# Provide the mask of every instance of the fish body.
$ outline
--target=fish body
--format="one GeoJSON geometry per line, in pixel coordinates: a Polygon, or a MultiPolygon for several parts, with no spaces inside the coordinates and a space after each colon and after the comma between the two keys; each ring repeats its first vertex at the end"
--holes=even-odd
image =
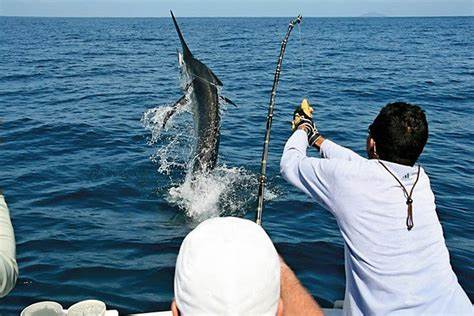
{"type": "Polygon", "coordinates": [[[194,124],[194,128],[196,139],[196,144],[194,150],[194,157],[192,163],[192,173],[203,173],[213,169],[217,164],[220,136],[220,126],[219,91],[223,84],[212,71],[212,70],[199,60],[195,58],[189,49],[185,41],[175,17],[171,11],[171,15],[182,46],[182,53],[178,54],[178,61],[181,67],[183,74],[186,79],[186,83],[183,91],[190,100],[187,100],[183,97],[175,104],[173,113],[167,116],[168,119],[176,110],[178,106],[190,101],[194,124]]]}

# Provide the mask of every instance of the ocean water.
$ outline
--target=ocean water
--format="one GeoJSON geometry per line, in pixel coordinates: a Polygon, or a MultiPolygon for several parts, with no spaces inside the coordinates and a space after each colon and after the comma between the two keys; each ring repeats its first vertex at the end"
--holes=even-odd
{"type": "MultiPolygon", "coordinates": [[[[83,299],[96,298],[122,313],[166,310],[173,296],[174,264],[182,238],[203,218],[225,214],[254,218],[258,175],[268,101],[281,40],[290,18],[178,18],[191,51],[215,72],[224,84],[223,94],[239,106],[223,106],[218,169],[194,191],[186,183],[186,163],[193,144],[190,114],[184,109],[163,130],[159,123],[163,110],[181,96],[176,50],[180,46],[171,19],[31,18],[0,17],[0,186],[9,204],[17,241],[17,253],[20,275],[16,288],[0,302],[0,315],[14,315],[27,305],[40,300],[54,300],[66,307],[83,299]]],[[[287,261],[323,307],[344,296],[343,244],[332,216],[288,184],[279,176],[279,159],[289,132],[291,112],[304,96],[314,103],[319,130],[327,137],[364,154],[367,127],[384,104],[399,100],[418,104],[426,110],[430,126],[430,139],[420,160],[431,179],[453,267],[465,292],[474,300],[474,218],[473,212],[474,116],[474,18],[306,18],[290,37],[278,91],[269,158],[269,187],[263,225],[287,261]]]]}

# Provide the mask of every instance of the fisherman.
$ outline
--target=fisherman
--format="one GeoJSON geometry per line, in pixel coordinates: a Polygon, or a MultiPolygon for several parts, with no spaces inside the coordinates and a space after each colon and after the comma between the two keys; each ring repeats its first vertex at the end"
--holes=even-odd
{"type": "Polygon", "coordinates": [[[262,227],[249,220],[232,217],[224,217],[206,220],[189,233],[182,243],[176,263],[174,286],[175,299],[172,304],[171,309],[174,316],[180,315],[284,315],[324,315],[312,297],[299,282],[291,270],[278,255],[270,239],[265,232],[262,227]]]}
{"type": "Polygon", "coordinates": [[[15,241],[13,228],[10,219],[9,210],[2,193],[0,191],[0,298],[5,296],[14,288],[18,275],[18,268],[15,256],[15,241]]]}
{"type": "Polygon", "coordinates": [[[423,168],[416,163],[428,139],[428,124],[424,113],[420,107],[400,102],[384,106],[369,128],[367,140],[367,159],[321,136],[312,119],[312,109],[305,99],[302,104],[295,112],[293,118],[293,134],[286,143],[280,165],[282,177],[311,197],[320,201],[336,218],[345,246],[346,289],[343,312],[350,315],[473,315],[473,307],[451,267],[441,225],[437,216],[434,195],[431,189],[429,179],[423,168]],[[309,158],[306,151],[308,146],[320,150],[321,158],[309,158]]]}

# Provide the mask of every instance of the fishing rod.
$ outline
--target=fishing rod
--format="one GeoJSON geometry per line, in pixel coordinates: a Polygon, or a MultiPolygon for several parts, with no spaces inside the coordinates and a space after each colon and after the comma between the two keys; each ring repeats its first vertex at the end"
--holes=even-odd
{"type": "Polygon", "coordinates": [[[262,222],[262,217],[264,202],[264,191],[266,180],[266,170],[269,147],[270,138],[270,134],[272,123],[274,107],[276,95],[276,90],[278,86],[281,71],[282,63],[287,44],[290,34],[293,29],[295,25],[300,23],[302,19],[302,15],[297,15],[299,16],[290,22],[285,36],[282,42],[275,73],[269,104],[268,114],[267,118],[265,139],[263,149],[261,164],[261,173],[259,179],[258,199],[258,203],[256,217],[256,223],[261,226],[262,222]]]}

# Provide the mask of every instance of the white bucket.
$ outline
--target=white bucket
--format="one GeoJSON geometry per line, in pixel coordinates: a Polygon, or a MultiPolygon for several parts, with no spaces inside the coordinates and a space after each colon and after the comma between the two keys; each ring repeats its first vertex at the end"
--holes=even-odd
{"type": "Polygon", "coordinates": [[[24,309],[23,310],[20,315],[21,316],[62,316],[63,314],[63,308],[59,303],[50,301],[43,301],[45,302],[40,302],[30,305],[24,309]]]}
{"type": "Polygon", "coordinates": [[[68,309],[67,314],[69,316],[104,316],[106,312],[106,306],[104,302],[96,300],[86,300],[77,303],[73,305],[68,309]]]}

